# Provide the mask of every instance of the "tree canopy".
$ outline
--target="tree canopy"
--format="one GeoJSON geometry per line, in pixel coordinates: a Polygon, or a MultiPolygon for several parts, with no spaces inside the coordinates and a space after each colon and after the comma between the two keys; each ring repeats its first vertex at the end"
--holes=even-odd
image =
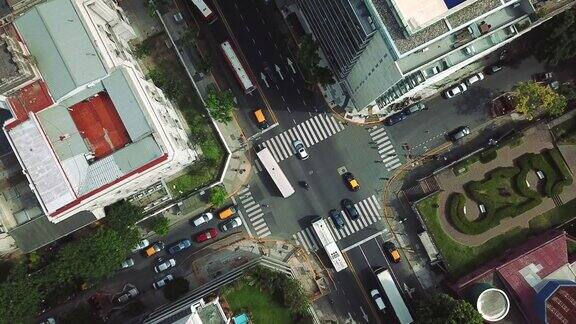
{"type": "Polygon", "coordinates": [[[157,218],[156,216],[152,222],[152,230],[157,234],[161,236],[165,236],[169,231],[170,220],[167,217],[163,216],[158,216],[157,218]]]}
{"type": "Polygon", "coordinates": [[[14,266],[11,270],[8,279],[4,282],[0,284],[0,302],[2,306],[0,309],[0,322],[5,323],[29,323],[33,322],[33,317],[38,313],[40,303],[42,299],[42,294],[38,289],[35,281],[27,277],[25,264],[19,263],[14,266]]]}
{"type": "Polygon", "coordinates": [[[428,324],[457,324],[461,323],[474,324],[483,324],[483,319],[474,307],[468,302],[464,300],[457,300],[443,293],[440,293],[429,296],[424,300],[418,303],[415,314],[416,316],[417,323],[428,324]]]}
{"type": "Polygon", "coordinates": [[[206,102],[207,108],[209,111],[211,116],[216,120],[223,123],[229,123],[232,119],[232,114],[234,107],[234,103],[232,93],[229,91],[224,91],[220,92],[210,88],[206,102]]]}
{"type": "Polygon", "coordinates": [[[211,204],[217,207],[221,206],[226,200],[228,194],[227,193],[226,189],[222,186],[216,186],[211,189],[211,191],[210,200],[211,204]]]}
{"type": "Polygon", "coordinates": [[[171,301],[175,301],[184,295],[189,291],[189,281],[182,277],[177,277],[171,281],[167,283],[163,291],[165,298],[171,301]]]}
{"type": "Polygon", "coordinates": [[[323,85],[335,83],[332,71],[328,68],[319,66],[320,61],[321,59],[318,53],[318,45],[310,35],[302,36],[299,46],[296,57],[297,62],[303,71],[306,81],[313,83],[319,83],[323,85]]]}
{"type": "Polygon", "coordinates": [[[536,55],[540,60],[544,60],[553,65],[560,63],[576,56],[576,9],[572,8],[556,16],[541,26],[537,33],[539,41],[534,45],[536,55]]]}
{"type": "Polygon", "coordinates": [[[516,111],[527,116],[529,120],[541,113],[546,113],[552,116],[557,116],[562,114],[565,110],[567,106],[567,101],[565,97],[554,91],[551,87],[533,82],[522,82],[514,86],[513,93],[516,111]]]}

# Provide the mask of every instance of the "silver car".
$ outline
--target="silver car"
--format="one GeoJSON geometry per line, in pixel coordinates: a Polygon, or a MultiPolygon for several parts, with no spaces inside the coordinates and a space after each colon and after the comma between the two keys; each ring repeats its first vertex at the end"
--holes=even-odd
{"type": "Polygon", "coordinates": [[[142,250],[150,245],[149,241],[146,239],[142,239],[132,250],[132,252],[137,252],[141,250],[142,250]]]}
{"type": "Polygon", "coordinates": [[[299,158],[302,160],[304,160],[308,159],[309,156],[305,149],[305,147],[302,141],[298,140],[294,140],[292,143],[298,157],[299,158]]]}
{"type": "Polygon", "coordinates": [[[156,273],[158,273],[166,270],[176,265],[176,261],[174,259],[170,259],[157,265],[154,269],[156,273]]]}
{"type": "Polygon", "coordinates": [[[463,93],[464,92],[468,89],[465,83],[461,83],[457,85],[456,85],[449,89],[444,92],[445,97],[448,99],[452,98],[463,93]]]}
{"type": "Polygon", "coordinates": [[[174,279],[174,277],[170,274],[168,275],[167,275],[153,284],[153,288],[155,289],[159,289],[166,285],[166,284],[174,279]]]}
{"type": "Polygon", "coordinates": [[[209,212],[206,212],[197,217],[192,220],[192,225],[197,227],[203,224],[208,222],[214,218],[213,214],[209,212]]]}
{"type": "Polygon", "coordinates": [[[386,307],[384,302],[378,290],[376,289],[375,289],[371,291],[371,295],[377,307],[380,311],[385,311],[386,307]]]}
{"type": "Polygon", "coordinates": [[[242,221],[240,217],[235,217],[225,222],[220,225],[222,231],[225,232],[233,229],[238,227],[242,225],[242,221]]]}
{"type": "Polygon", "coordinates": [[[131,258],[126,258],[121,264],[122,269],[130,268],[131,267],[135,264],[133,259],[131,258]]]}

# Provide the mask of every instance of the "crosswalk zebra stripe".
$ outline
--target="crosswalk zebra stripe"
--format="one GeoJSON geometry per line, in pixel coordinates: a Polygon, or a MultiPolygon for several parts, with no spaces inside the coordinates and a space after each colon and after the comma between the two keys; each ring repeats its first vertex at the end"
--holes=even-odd
{"type": "Polygon", "coordinates": [[[335,133],[331,131],[326,122],[324,117],[319,118],[323,126],[323,130],[324,128],[328,136],[327,137],[334,135],[335,133]]]}
{"type": "Polygon", "coordinates": [[[396,158],[397,160],[397,157],[395,153],[394,155],[393,155],[388,156],[387,154],[385,159],[384,156],[382,162],[385,163],[386,163],[391,160],[396,158]]]}
{"type": "Polygon", "coordinates": [[[385,132],[384,128],[379,128],[373,131],[369,132],[370,136],[372,137],[380,133],[385,132]]]}
{"type": "Polygon", "coordinates": [[[372,137],[373,141],[379,142],[378,141],[378,139],[383,137],[384,136],[388,135],[384,132],[384,133],[377,134],[377,135],[372,137]]]}
{"type": "Polygon", "coordinates": [[[333,116],[331,115],[329,118],[330,122],[331,121],[335,128],[337,132],[344,130],[344,127],[342,123],[333,116]]]}
{"type": "Polygon", "coordinates": [[[277,150],[277,146],[274,138],[271,138],[267,143],[269,147],[268,147],[273,156],[276,161],[278,161],[280,160],[278,156],[277,150]]]}
{"type": "Polygon", "coordinates": [[[331,120],[330,116],[326,116],[325,119],[325,120],[333,134],[336,134],[338,132],[335,128],[331,121],[331,120]]]}
{"type": "Polygon", "coordinates": [[[313,233],[312,232],[311,227],[307,227],[304,232],[305,236],[305,240],[306,238],[311,249],[317,250],[317,246],[315,242],[315,238],[313,233]]]}
{"type": "Polygon", "coordinates": [[[399,162],[398,163],[393,165],[388,168],[388,172],[389,171],[393,170],[401,166],[403,164],[399,162]]]}
{"type": "Polygon", "coordinates": [[[399,158],[396,157],[394,160],[389,162],[385,163],[385,167],[387,167],[387,168],[391,166],[392,165],[393,165],[399,161],[399,158]]]}
{"type": "Polygon", "coordinates": [[[263,228],[267,228],[267,227],[266,223],[260,223],[257,225],[253,224],[253,228],[257,231],[263,228]]]}
{"type": "MultiPolygon", "coordinates": [[[[370,215],[370,212],[366,210],[365,206],[363,204],[359,204],[361,212],[361,215],[362,213],[364,217],[362,217],[366,222],[367,223],[369,219],[370,215]]],[[[365,226],[368,226],[370,224],[365,224],[365,226]]]]}
{"type": "Polygon", "coordinates": [[[352,222],[349,218],[350,217],[344,217],[345,222],[346,224],[345,229],[347,229],[349,233],[346,233],[349,235],[355,232],[356,231],[353,227],[352,222]]]}
{"type": "Polygon", "coordinates": [[[271,234],[270,230],[268,230],[262,234],[257,233],[257,234],[260,238],[264,238],[270,235],[271,235],[271,234]]]}
{"type": "Polygon", "coordinates": [[[380,202],[379,204],[377,197],[374,195],[372,195],[371,198],[376,206],[377,208],[377,209],[381,210],[383,208],[380,206],[380,202]]]}
{"type": "Polygon", "coordinates": [[[314,126],[315,131],[316,129],[316,135],[318,135],[319,141],[319,142],[325,139],[326,137],[325,133],[323,131],[317,116],[316,115],[313,119],[312,117],[312,123],[314,126]]]}
{"type": "Polygon", "coordinates": [[[385,140],[387,141],[380,142],[378,146],[379,151],[380,149],[393,146],[390,140],[385,140]]]}
{"type": "Polygon", "coordinates": [[[252,224],[255,229],[256,227],[256,226],[263,223],[265,226],[266,224],[265,225],[265,220],[263,216],[264,215],[259,215],[260,217],[255,219],[255,220],[252,221],[252,224]]]}
{"type": "Polygon", "coordinates": [[[260,207],[258,206],[260,205],[255,204],[257,205],[254,205],[248,208],[245,207],[245,211],[248,213],[260,207]]]}
{"type": "Polygon", "coordinates": [[[310,145],[308,139],[305,135],[302,129],[302,124],[298,124],[296,127],[296,130],[306,147],[310,147],[310,145]]]}
{"type": "Polygon", "coordinates": [[[250,186],[246,187],[239,191],[238,194],[240,195],[244,194],[249,191],[249,187],[250,186]]]}
{"type": "Polygon", "coordinates": [[[388,154],[388,152],[394,151],[394,147],[391,145],[389,146],[388,146],[384,148],[379,150],[378,152],[381,156],[385,154],[384,153],[388,154]]]}
{"type": "Polygon", "coordinates": [[[256,231],[257,235],[261,237],[265,237],[260,234],[266,233],[270,233],[269,234],[265,236],[267,236],[271,234],[268,228],[267,227],[263,227],[265,228],[262,228],[256,231]]]}
{"type": "Polygon", "coordinates": [[[305,134],[308,140],[309,145],[308,145],[309,147],[315,144],[315,140],[314,139],[310,133],[308,126],[308,125],[306,122],[301,124],[302,126],[302,130],[305,134]]]}
{"type": "Polygon", "coordinates": [[[246,215],[250,218],[251,218],[256,215],[261,215],[263,214],[262,209],[258,208],[254,210],[253,210],[246,215]]]}
{"type": "Polygon", "coordinates": [[[316,132],[314,132],[315,127],[312,121],[312,119],[309,119],[305,121],[305,123],[307,126],[305,129],[308,134],[311,135],[312,139],[312,144],[315,144],[319,142],[318,138],[316,136],[316,132]]]}
{"type": "Polygon", "coordinates": [[[241,203],[245,206],[250,202],[251,203],[253,203],[254,199],[252,196],[248,196],[247,198],[241,199],[241,203]]]}
{"type": "Polygon", "coordinates": [[[288,132],[293,143],[296,140],[300,140],[299,136],[295,132],[295,127],[288,129],[288,132]]]}
{"type": "Polygon", "coordinates": [[[284,145],[282,148],[284,149],[286,156],[286,158],[291,156],[292,154],[290,143],[290,141],[286,132],[279,134],[279,137],[284,145]]]}

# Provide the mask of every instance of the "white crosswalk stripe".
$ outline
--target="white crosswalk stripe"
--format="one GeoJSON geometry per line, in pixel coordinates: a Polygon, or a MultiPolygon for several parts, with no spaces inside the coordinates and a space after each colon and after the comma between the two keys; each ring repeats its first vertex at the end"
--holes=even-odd
{"type": "Polygon", "coordinates": [[[391,171],[397,168],[402,165],[400,157],[396,151],[393,144],[386,131],[384,127],[378,126],[374,126],[369,133],[375,145],[378,149],[378,153],[380,156],[387,170],[391,171]]]}
{"type": "Polygon", "coordinates": [[[236,196],[239,205],[243,210],[242,214],[245,215],[244,219],[248,224],[253,229],[256,234],[256,237],[263,238],[267,236],[272,235],[267,224],[264,216],[264,212],[261,207],[260,203],[256,202],[253,197],[249,187],[247,187],[240,190],[236,196]]]}
{"type": "MultiPolygon", "coordinates": [[[[333,222],[330,218],[326,218],[330,230],[336,242],[373,224],[382,218],[382,211],[375,195],[373,195],[360,201],[354,205],[360,214],[359,218],[353,221],[350,220],[342,210],[341,212],[344,217],[345,225],[339,229],[336,228],[333,222]]],[[[293,235],[293,237],[297,244],[302,246],[306,251],[311,252],[316,251],[321,248],[320,244],[311,225],[293,235]]]]}
{"type": "Polygon", "coordinates": [[[298,139],[302,141],[306,147],[310,147],[345,129],[344,126],[332,116],[327,114],[319,114],[263,142],[263,146],[268,148],[271,152],[275,160],[279,162],[292,156],[295,154],[292,143],[294,140],[298,139]]]}

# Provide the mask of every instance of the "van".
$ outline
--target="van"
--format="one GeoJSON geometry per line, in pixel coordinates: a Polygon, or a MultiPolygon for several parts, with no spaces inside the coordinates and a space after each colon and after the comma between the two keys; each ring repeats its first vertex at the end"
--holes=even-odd
{"type": "Polygon", "coordinates": [[[224,220],[232,216],[233,215],[237,212],[237,210],[235,206],[231,206],[222,210],[218,213],[218,217],[220,220],[224,220]]]}
{"type": "Polygon", "coordinates": [[[269,125],[262,109],[258,109],[254,111],[254,115],[258,125],[261,129],[265,129],[269,127],[269,125]]]}

